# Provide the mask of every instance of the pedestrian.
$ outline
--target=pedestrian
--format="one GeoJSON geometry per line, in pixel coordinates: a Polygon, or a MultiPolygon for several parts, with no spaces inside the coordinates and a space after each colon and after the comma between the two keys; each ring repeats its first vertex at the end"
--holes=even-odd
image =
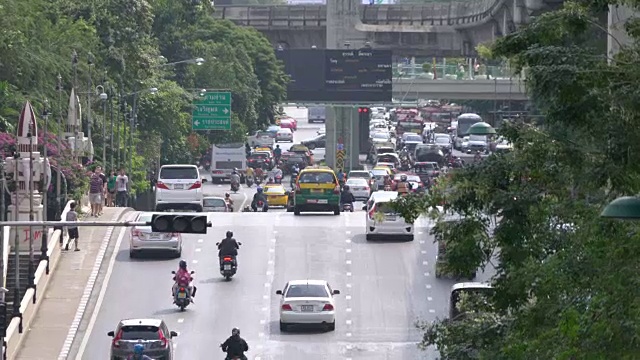
{"type": "Polygon", "coordinates": [[[106,206],[110,207],[114,206],[116,190],[116,179],[117,177],[115,171],[111,170],[107,182],[107,199],[106,206]]]}
{"type": "Polygon", "coordinates": [[[103,187],[101,199],[101,202],[99,206],[98,212],[98,216],[102,215],[103,211],[103,208],[105,205],[107,194],[107,187],[108,179],[106,175],[104,174],[103,169],[101,166],[97,166],[96,169],[100,177],[103,182],[103,187]]]}
{"type": "MultiPolygon", "coordinates": [[[[69,250],[69,243],[73,241],[74,245],[74,251],[79,251],[78,245],[79,233],[77,226],[68,226],[68,232],[69,240],[66,245],[64,250],[69,250]]],[[[69,205],[71,209],[67,212],[65,221],[70,222],[78,222],[78,215],[76,211],[75,212],[76,205],[75,201],[69,205]]]]}
{"type": "Polygon", "coordinates": [[[104,183],[100,175],[99,167],[97,167],[91,177],[90,181],[89,198],[91,206],[91,216],[95,217],[99,216],[100,210],[103,203],[102,197],[104,194],[104,183]]]}
{"type": "Polygon", "coordinates": [[[124,169],[120,169],[120,173],[116,179],[116,200],[117,206],[122,207],[126,207],[128,198],[128,189],[129,181],[128,177],[125,173],[124,169]]]}

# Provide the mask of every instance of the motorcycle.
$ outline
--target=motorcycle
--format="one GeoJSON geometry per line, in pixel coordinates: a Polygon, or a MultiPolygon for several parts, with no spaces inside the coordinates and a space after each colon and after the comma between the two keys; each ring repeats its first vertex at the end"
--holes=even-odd
{"type": "MultiPolygon", "coordinates": [[[[233,256],[223,256],[220,271],[221,275],[224,277],[226,281],[230,281],[232,277],[236,274],[237,270],[237,266],[235,260],[233,256]]],[[[238,245],[242,245],[242,243],[238,242],[238,245]]],[[[216,246],[220,245],[216,242],[216,246]]]]}
{"type": "Polygon", "coordinates": [[[294,188],[295,186],[296,181],[298,176],[298,172],[294,172],[296,171],[292,172],[291,177],[290,184],[291,188],[294,188]]]}
{"type": "Polygon", "coordinates": [[[234,212],[234,208],[232,204],[230,203],[232,202],[226,201],[225,200],[225,204],[228,212],[234,212]]]}
{"type": "Polygon", "coordinates": [[[252,186],[254,182],[253,177],[246,177],[245,182],[245,184],[248,186],[246,187],[250,187],[252,186]]]}
{"type": "Polygon", "coordinates": [[[258,201],[257,204],[257,208],[256,212],[266,212],[265,208],[264,210],[264,205],[265,205],[263,201],[258,201]]]}
{"type": "Polygon", "coordinates": [[[344,212],[353,212],[353,204],[351,203],[343,203],[341,206],[341,211],[344,212]]]}
{"type": "MultiPolygon", "coordinates": [[[[180,286],[182,287],[178,287],[176,292],[174,296],[174,303],[179,307],[181,311],[184,311],[186,307],[192,303],[191,294],[188,294],[188,290],[189,291],[188,287],[184,287],[180,286]]],[[[170,272],[174,275],[177,273],[174,271],[170,272]]],[[[190,274],[194,274],[196,272],[192,271],[191,270],[190,274]]]]}
{"type": "Polygon", "coordinates": [[[206,162],[203,167],[206,171],[210,171],[211,170],[211,166],[210,162],[206,162]]]}
{"type": "Polygon", "coordinates": [[[256,185],[259,186],[261,185],[263,180],[262,177],[256,177],[255,182],[256,185]]]}
{"type": "Polygon", "coordinates": [[[278,174],[275,177],[275,183],[277,184],[281,184],[282,182],[282,175],[278,174]]]}
{"type": "MultiPolygon", "coordinates": [[[[225,357],[225,360],[242,360],[247,359],[247,357],[237,356],[232,356],[230,357],[225,357]]],[[[220,344],[221,349],[223,346],[223,344],[220,344]]]]}
{"type": "Polygon", "coordinates": [[[234,191],[232,192],[237,193],[239,189],[239,183],[237,182],[232,182],[231,185],[231,191],[234,191]]]}

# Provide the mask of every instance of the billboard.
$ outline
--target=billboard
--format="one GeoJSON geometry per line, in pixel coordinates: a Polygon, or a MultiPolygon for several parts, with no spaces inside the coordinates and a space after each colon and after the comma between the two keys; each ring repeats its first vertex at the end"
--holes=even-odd
{"type": "Polygon", "coordinates": [[[292,78],[288,86],[287,100],[293,102],[391,102],[392,96],[392,52],[387,50],[360,49],[356,50],[287,49],[276,51],[276,55],[284,64],[285,72],[292,78]]]}

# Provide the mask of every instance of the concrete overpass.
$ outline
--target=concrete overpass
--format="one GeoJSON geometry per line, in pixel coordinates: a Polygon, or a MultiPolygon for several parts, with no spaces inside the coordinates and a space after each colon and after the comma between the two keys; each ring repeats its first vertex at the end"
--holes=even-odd
{"type": "Polygon", "coordinates": [[[525,82],[519,78],[507,79],[499,79],[489,80],[485,79],[463,80],[437,80],[416,78],[410,79],[401,78],[393,80],[393,98],[399,100],[438,99],[461,100],[506,100],[527,101],[528,97],[525,90],[525,82]]]}
{"type": "Polygon", "coordinates": [[[544,11],[556,8],[563,0],[474,0],[462,2],[389,5],[363,5],[357,0],[327,0],[327,5],[228,5],[216,6],[213,18],[226,19],[242,26],[251,26],[266,35],[274,45],[280,45],[286,48],[308,48],[314,45],[320,48],[341,49],[347,41],[354,49],[369,43],[373,48],[393,50],[395,55],[404,56],[454,57],[475,55],[475,46],[480,43],[491,41],[498,37],[515,31],[532,17],[544,11]]]}

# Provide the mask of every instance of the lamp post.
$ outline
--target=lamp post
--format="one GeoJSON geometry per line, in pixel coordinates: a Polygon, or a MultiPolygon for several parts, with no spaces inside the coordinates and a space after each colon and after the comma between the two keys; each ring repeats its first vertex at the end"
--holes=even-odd
{"type": "MultiPolygon", "coordinates": [[[[113,101],[109,101],[110,106],[109,104],[110,110],[109,109],[110,117],[110,128],[112,132],[112,136],[110,136],[110,149],[111,153],[110,160],[110,165],[109,167],[111,171],[115,171],[114,166],[114,149],[113,128],[114,124],[113,109],[113,101]]],[[[114,92],[113,85],[110,84],[109,89],[109,99],[113,99],[114,92]]]]}
{"type": "MultiPolygon", "coordinates": [[[[61,151],[63,139],[63,114],[62,95],[63,89],[62,82],[62,78],[60,74],[58,74],[57,79],[57,84],[56,89],[58,92],[58,129],[57,140],[59,152],[58,156],[61,156],[61,151]]],[[[61,220],[62,207],[61,202],[61,175],[59,167],[56,171],[56,219],[61,220]]]]}
{"type": "Polygon", "coordinates": [[[106,170],[107,159],[106,156],[106,145],[107,141],[106,137],[107,107],[107,101],[109,98],[108,94],[105,91],[104,86],[98,85],[96,88],[96,93],[100,92],[99,93],[99,97],[103,103],[103,108],[102,131],[102,162],[106,170]]]}
{"type": "MultiPolygon", "coordinates": [[[[87,95],[87,120],[88,124],[87,131],[87,137],[91,143],[92,140],[92,124],[91,113],[92,91],[89,89],[92,89],[92,74],[93,60],[93,56],[90,52],[88,55],[88,62],[89,70],[88,74],[87,95]]],[[[89,154],[89,159],[92,160],[93,158],[92,154],[89,154]]]]}
{"type": "MultiPolygon", "coordinates": [[[[48,107],[48,100],[45,99],[43,107],[42,116],[44,120],[43,143],[43,156],[45,167],[48,162],[48,118],[50,114],[48,107]]],[[[48,275],[50,271],[48,252],[48,233],[49,229],[45,225],[41,237],[41,250],[40,261],[46,260],[46,274],[48,275]]],[[[43,221],[48,221],[48,205],[49,181],[43,180],[44,186],[42,190],[43,202],[43,221]]],[[[58,146],[58,152],[60,152],[59,145],[58,146]]]]}
{"type": "MultiPolygon", "coordinates": [[[[185,60],[167,63],[158,64],[152,67],[156,68],[163,67],[172,66],[180,64],[194,64],[199,66],[206,62],[206,60],[200,57],[196,58],[190,59],[185,60]]],[[[163,61],[167,61],[167,59],[163,56],[159,56],[159,60],[163,61]]]]}

